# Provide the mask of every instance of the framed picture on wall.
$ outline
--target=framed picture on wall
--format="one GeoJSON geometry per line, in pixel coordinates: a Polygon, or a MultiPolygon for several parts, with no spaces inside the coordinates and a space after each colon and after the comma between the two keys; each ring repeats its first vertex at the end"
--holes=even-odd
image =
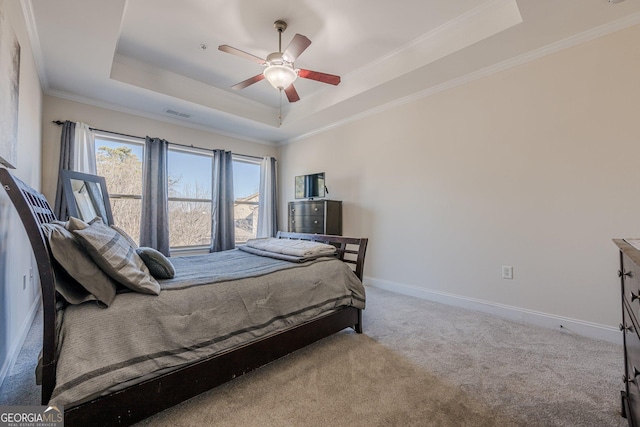
{"type": "Polygon", "coordinates": [[[20,46],[14,30],[0,9],[0,163],[9,168],[15,168],[17,164],[18,111],[19,103],[20,46]]]}

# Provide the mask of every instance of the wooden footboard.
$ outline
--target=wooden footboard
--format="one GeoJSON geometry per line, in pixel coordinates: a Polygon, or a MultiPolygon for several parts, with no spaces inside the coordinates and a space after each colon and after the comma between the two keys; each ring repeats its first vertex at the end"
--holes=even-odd
{"type": "Polygon", "coordinates": [[[125,389],[74,407],[65,408],[65,426],[124,426],[132,424],[242,375],[348,327],[356,327],[361,318],[361,310],[350,306],[287,330],[263,338],[233,350],[227,351],[210,358],[125,389]]]}

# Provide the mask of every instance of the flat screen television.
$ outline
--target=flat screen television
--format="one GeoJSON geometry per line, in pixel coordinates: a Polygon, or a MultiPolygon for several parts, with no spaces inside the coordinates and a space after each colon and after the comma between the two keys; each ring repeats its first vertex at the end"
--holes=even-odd
{"type": "Polygon", "coordinates": [[[325,197],[325,176],[323,171],[322,173],[318,173],[298,176],[295,177],[295,199],[309,199],[325,197]]]}

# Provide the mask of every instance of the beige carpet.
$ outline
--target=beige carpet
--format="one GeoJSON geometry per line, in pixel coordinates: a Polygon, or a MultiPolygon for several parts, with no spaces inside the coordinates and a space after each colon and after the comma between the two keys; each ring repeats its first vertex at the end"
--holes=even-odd
{"type": "Polygon", "coordinates": [[[448,384],[430,374],[396,353],[366,336],[353,333],[341,333],[274,363],[147,420],[140,425],[159,426],[351,426],[505,426],[518,424],[481,405],[454,384],[448,384]]]}
{"type": "Polygon", "coordinates": [[[479,313],[395,294],[374,288],[367,288],[367,308],[364,312],[364,336],[345,331],[144,421],[141,425],[156,426],[460,426],[624,426],[627,421],[619,415],[619,394],[624,363],[621,346],[588,339],[574,334],[524,325],[479,313]]]}
{"type": "MultiPolygon", "coordinates": [[[[624,360],[621,346],[577,336],[568,330],[553,330],[523,325],[483,314],[391,293],[375,288],[367,288],[367,308],[364,312],[364,335],[346,331],[342,332],[141,422],[141,426],[487,426],[564,426],[623,427],[627,421],[619,415],[624,360]]],[[[0,389],[0,405],[38,405],[39,389],[33,382],[33,369],[41,340],[41,322],[35,322],[15,368],[0,389]]]]}

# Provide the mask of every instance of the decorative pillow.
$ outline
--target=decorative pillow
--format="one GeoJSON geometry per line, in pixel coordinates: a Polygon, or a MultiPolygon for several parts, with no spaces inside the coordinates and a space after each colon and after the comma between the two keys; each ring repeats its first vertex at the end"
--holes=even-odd
{"type": "Polygon", "coordinates": [[[136,253],[140,256],[145,264],[148,268],[152,276],[158,279],[172,279],[175,275],[175,268],[171,262],[164,254],[150,247],[141,247],[136,249],[136,253]]]}
{"type": "Polygon", "coordinates": [[[53,261],[53,269],[55,277],[55,289],[62,296],[65,303],[75,305],[87,302],[95,302],[99,307],[104,308],[108,307],[105,303],[101,302],[74,279],[70,276],[54,258],[53,261]]]}
{"type": "Polygon", "coordinates": [[[132,290],[137,292],[156,295],[160,294],[160,285],[150,274],[148,269],[142,260],[135,252],[126,239],[116,231],[99,221],[92,222],[88,227],[73,231],[96,264],[108,275],[113,279],[132,290]]]}
{"type": "Polygon", "coordinates": [[[133,249],[138,249],[139,247],[138,245],[132,237],[123,230],[123,229],[116,225],[111,225],[110,227],[115,230],[124,237],[133,249]]]}
{"type": "Polygon", "coordinates": [[[56,274],[56,289],[70,304],[78,304],[91,300],[97,300],[106,306],[110,305],[115,297],[116,291],[116,283],[99,268],[72,233],[59,223],[42,224],[42,229],[48,240],[53,257],[70,278],[60,274],[56,274]]]}
{"type": "Polygon", "coordinates": [[[69,219],[64,225],[67,230],[72,232],[76,230],[80,230],[89,227],[89,224],[88,224],[81,220],[77,218],[73,217],[69,217],[69,219]]]}

